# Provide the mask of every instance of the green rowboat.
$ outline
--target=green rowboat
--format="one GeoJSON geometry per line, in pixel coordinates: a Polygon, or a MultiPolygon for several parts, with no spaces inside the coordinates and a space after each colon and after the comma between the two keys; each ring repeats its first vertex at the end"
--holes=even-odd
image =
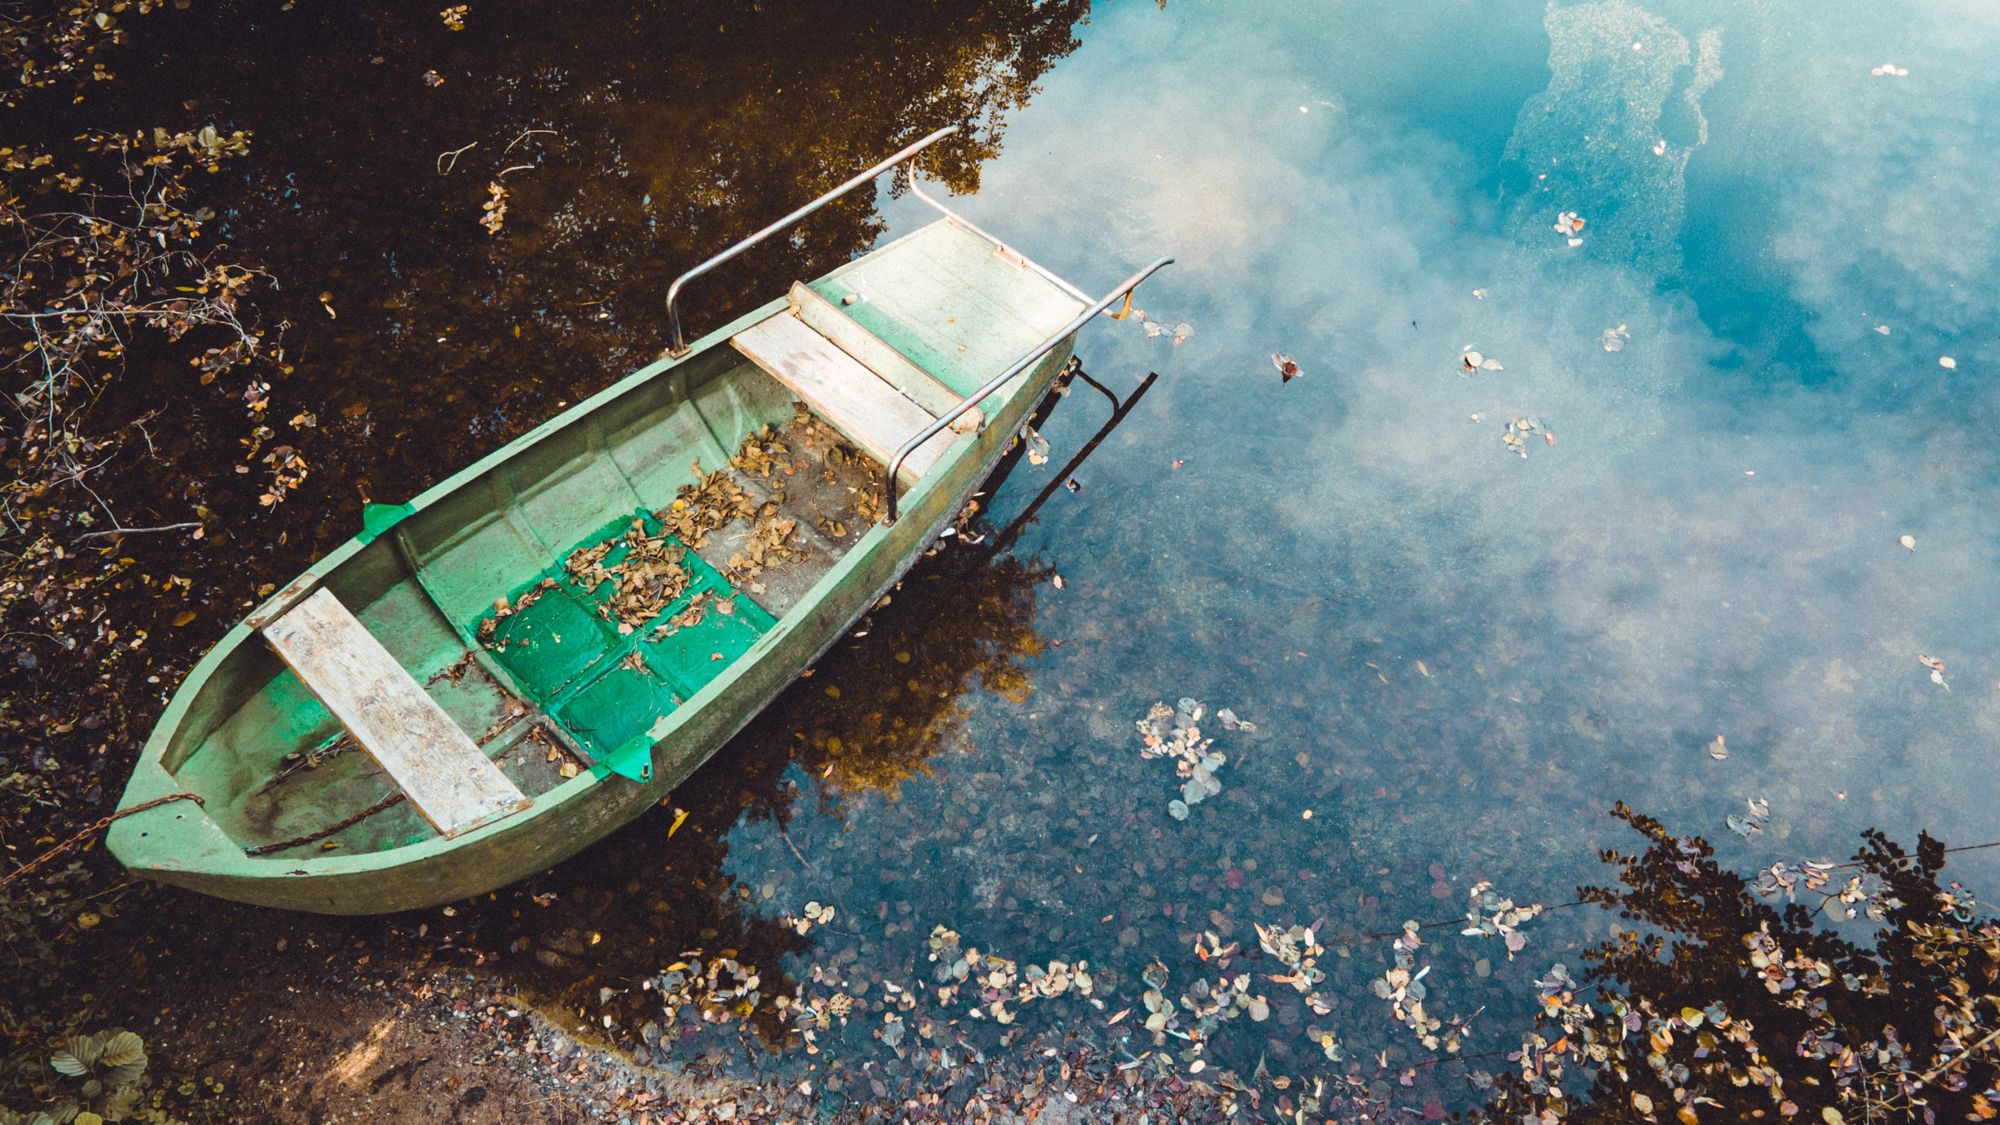
{"type": "Polygon", "coordinates": [[[867,611],[940,533],[1004,453],[1068,360],[1076,332],[1166,262],[1156,262],[1095,302],[921,193],[946,216],[683,345],[673,305],[681,285],[949,133],[941,129],[690,272],[668,292],[675,350],[398,507],[370,507],[361,534],[321,559],[229,632],[181,684],[141,753],[107,844],[130,869],[164,882],[255,904],[345,915],[406,910],[472,896],[549,868],[657,804],[867,611]]]}

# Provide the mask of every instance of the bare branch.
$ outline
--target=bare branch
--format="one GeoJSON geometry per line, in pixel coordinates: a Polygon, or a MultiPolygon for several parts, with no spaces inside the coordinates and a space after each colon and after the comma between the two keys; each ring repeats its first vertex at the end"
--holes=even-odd
{"type": "Polygon", "coordinates": [[[119,527],[86,533],[75,538],[73,542],[78,543],[91,539],[103,537],[170,532],[201,527],[200,521],[187,521],[166,525],[143,528],[131,528],[119,527]]]}
{"type": "Polygon", "coordinates": [[[458,157],[476,146],[479,142],[475,141],[459,148],[440,153],[436,160],[438,174],[442,176],[449,175],[455,166],[458,157]]]}

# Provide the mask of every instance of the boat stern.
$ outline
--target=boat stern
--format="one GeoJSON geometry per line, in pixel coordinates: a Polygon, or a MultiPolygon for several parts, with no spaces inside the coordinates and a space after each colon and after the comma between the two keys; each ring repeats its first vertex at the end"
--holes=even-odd
{"type": "Polygon", "coordinates": [[[107,830],[106,846],[123,865],[137,873],[169,883],[180,883],[212,877],[243,866],[246,856],[225,831],[207,814],[202,796],[178,787],[175,779],[154,760],[146,759],[138,764],[123,796],[118,817],[107,830]]]}

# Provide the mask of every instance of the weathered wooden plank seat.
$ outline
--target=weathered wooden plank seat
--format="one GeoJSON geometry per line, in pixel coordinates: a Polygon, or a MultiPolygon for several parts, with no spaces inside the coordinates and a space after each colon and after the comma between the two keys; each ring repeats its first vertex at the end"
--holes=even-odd
{"type": "MultiPolygon", "coordinates": [[[[787,297],[792,314],[882,378],[935,417],[941,417],[957,405],[960,396],[805,284],[794,282],[787,297]]],[[[976,405],[952,423],[952,429],[962,434],[977,431],[984,417],[976,405]]]]}
{"type": "Polygon", "coordinates": [[[532,804],[332,593],[323,587],[261,631],[271,646],[407,796],[412,805],[446,838],[454,837],[532,804]]]}
{"type": "MultiPolygon", "coordinates": [[[[788,311],[771,316],[731,338],[736,349],[780,381],[825,420],[872,457],[886,465],[904,443],[934,421],[934,415],[788,311]]],[[[899,478],[906,487],[914,484],[935,464],[956,436],[948,429],[940,432],[906,458],[899,478]]]]}

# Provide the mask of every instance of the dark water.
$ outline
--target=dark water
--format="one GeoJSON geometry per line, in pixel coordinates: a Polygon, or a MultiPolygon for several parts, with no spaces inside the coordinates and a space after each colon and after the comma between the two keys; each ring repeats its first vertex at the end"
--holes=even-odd
{"type": "MultiPolygon", "coordinates": [[[[2000,22],[1987,4],[1405,3],[1131,6],[1083,7],[962,4],[919,20],[899,5],[698,5],[671,18],[597,7],[561,16],[476,5],[466,32],[446,34],[432,15],[168,15],[185,47],[155,68],[135,60],[79,113],[149,124],[148,90],[202,89],[190,116],[256,130],[230,232],[283,282],[296,374],[273,399],[317,414],[310,485],[268,518],[225,472],[237,423],[225,401],[185,397],[167,436],[180,476],[144,490],[163,519],[189,486],[240,522],[198,565],[218,633],[240,605],[349,533],[362,496],[397,501],[658,352],[664,283],[676,271],[936,123],[981,124],[941,168],[970,216],[1090,291],[1163,252],[1181,260],[1139,295],[1146,319],[1096,325],[1078,343],[1087,371],[1121,394],[1159,372],[1141,404],[1001,552],[949,546],[684,788],[663,808],[561,869],[471,911],[501,979],[619,1037],[658,1012],[640,983],[685,949],[721,950],[800,980],[828,965],[853,982],[928,980],[932,927],[1019,961],[1090,961],[1104,1008],[1070,997],[1024,1008],[1023,1026],[1088,1026],[1140,1053],[1140,973],[1157,958],[1179,989],[1213,970],[1193,953],[1204,932],[1256,949],[1256,926],[1320,925],[1328,1014],[1257,974],[1272,1015],[1223,1025],[1205,1056],[1237,1071],[1356,1074],[1407,1105],[1464,1103],[1481,1060],[1399,1076],[1429,1055],[1368,988],[1392,963],[1380,932],[1461,914],[1477,880],[1525,902],[1564,903],[1621,839],[1605,812],[1616,799],[1716,840],[1741,864],[1848,853],[1861,826],[1968,843],[2000,837],[1991,738],[2000,721],[1994,372],[2000,369],[2000,230],[1992,219],[2000,22]],[[1135,720],[1184,696],[1256,724],[1215,736],[1222,791],[1175,819],[1173,765],[1143,758],[1135,720]],[[513,166],[504,232],[477,227],[488,180],[513,166]],[[1769,823],[1745,841],[1725,823],[1768,798],[1769,823]],[[816,901],[837,918],[801,937],[784,923],[816,901]],[[1303,375],[1282,384],[1271,355],[1293,356],[1303,375]],[[1462,370],[1472,349],[1503,369],[1462,370]],[[1916,655],[1945,659],[1946,688],[1916,655]]],[[[1439,931],[1429,1007],[1476,1020],[1467,1055],[1512,1046],[1540,975],[1610,923],[1579,909],[1531,923],[1524,953],[1439,931]]],[[[921,208],[868,193],[696,292],[698,326],[924,220],[921,208]]],[[[1080,390],[1046,422],[1053,463],[1018,465],[984,501],[997,528],[1028,505],[1105,419],[1106,403],[1080,390]]],[[[869,1017],[836,1037],[850,1057],[900,1065],[869,1017]]]]}

